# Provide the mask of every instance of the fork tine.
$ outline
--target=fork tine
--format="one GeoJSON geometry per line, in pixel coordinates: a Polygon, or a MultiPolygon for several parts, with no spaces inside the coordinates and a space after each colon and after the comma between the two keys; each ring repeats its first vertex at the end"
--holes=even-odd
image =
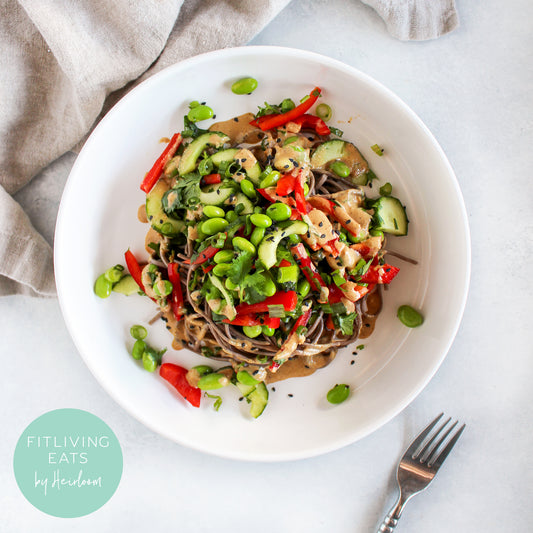
{"type": "Polygon", "coordinates": [[[425,439],[442,417],[444,413],[442,413],[437,416],[437,418],[430,423],[416,438],[411,444],[404,455],[410,454],[413,459],[415,458],[415,453],[421,445],[425,439]]]}
{"type": "Polygon", "coordinates": [[[422,462],[425,458],[426,460],[435,449],[432,445],[439,435],[450,421],[452,417],[450,417],[444,421],[420,451],[416,454],[416,458],[418,458],[422,462]],[[431,453],[427,452],[431,447],[431,453]]]}
{"type": "Polygon", "coordinates": [[[438,440],[437,438],[446,426],[451,420],[451,416],[438,430],[419,455],[420,460],[421,462],[425,461],[428,462],[428,459],[434,455],[436,451],[442,444],[453,430],[459,421],[457,421],[450,426],[438,440]],[[436,440],[438,441],[435,443],[436,440]]]}
{"type": "Polygon", "coordinates": [[[447,457],[460,437],[466,426],[464,423],[457,431],[451,439],[447,445],[439,454],[436,458],[432,458],[428,464],[428,466],[435,468],[437,470],[440,468],[447,457]]]}

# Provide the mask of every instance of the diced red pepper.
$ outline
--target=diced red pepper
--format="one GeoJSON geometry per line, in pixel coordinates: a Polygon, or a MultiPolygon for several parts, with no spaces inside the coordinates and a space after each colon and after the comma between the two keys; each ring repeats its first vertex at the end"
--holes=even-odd
{"type": "Polygon", "coordinates": [[[329,128],[323,120],[317,116],[312,115],[308,114],[303,115],[291,121],[302,126],[300,127],[314,129],[318,135],[325,136],[331,133],[329,128]]]}
{"type": "Polygon", "coordinates": [[[338,240],[338,237],[337,239],[333,239],[322,246],[322,249],[328,253],[334,258],[338,257],[339,253],[339,251],[335,245],[335,244],[338,240]]]}
{"type": "Polygon", "coordinates": [[[163,363],[160,368],[159,375],[177,390],[179,394],[193,406],[199,408],[200,404],[202,392],[199,388],[192,387],[186,379],[187,369],[172,363],[163,363]]]}
{"type": "Polygon", "coordinates": [[[212,246],[209,246],[200,252],[198,256],[193,263],[193,265],[203,264],[204,263],[216,255],[216,253],[221,250],[220,249],[212,246]]]}
{"type": "Polygon", "coordinates": [[[212,264],[208,265],[204,265],[202,268],[203,272],[206,274],[210,272],[214,267],[214,265],[212,264]]]}
{"type": "Polygon", "coordinates": [[[400,269],[397,267],[387,264],[381,265],[377,264],[371,266],[367,272],[361,277],[360,281],[364,283],[383,284],[389,284],[392,280],[398,273],[400,269]]]}
{"type": "Polygon", "coordinates": [[[167,146],[150,170],[145,176],[140,187],[144,192],[148,194],[159,179],[165,166],[175,154],[182,140],[181,134],[176,132],[172,137],[167,146]]]}
{"type": "Polygon", "coordinates": [[[237,316],[234,320],[224,319],[223,322],[231,325],[240,326],[252,326],[263,325],[273,329],[276,329],[280,327],[280,317],[271,317],[268,315],[257,315],[254,313],[249,314],[241,314],[237,316]]]}
{"type": "Polygon", "coordinates": [[[327,287],[329,288],[328,303],[333,304],[341,302],[341,299],[345,297],[343,291],[334,283],[327,287]]]}
{"type": "Polygon", "coordinates": [[[265,115],[250,122],[250,124],[259,127],[261,130],[266,131],[281,126],[299,117],[308,111],[316,101],[321,94],[321,90],[319,87],[315,87],[306,100],[291,110],[285,113],[265,115]]]}
{"type": "Polygon", "coordinates": [[[213,174],[210,174],[202,177],[201,181],[203,185],[211,185],[221,183],[222,179],[221,175],[217,173],[213,174]]]}
{"type": "Polygon", "coordinates": [[[331,314],[330,313],[327,317],[325,325],[326,329],[330,330],[334,330],[335,328],[331,314]]]}
{"type": "Polygon", "coordinates": [[[242,303],[236,306],[236,311],[238,315],[255,313],[268,312],[269,310],[268,305],[283,305],[285,311],[292,311],[296,308],[297,302],[297,293],[294,291],[278,291],[277,293],[261,302],[253,304],[242,303]]]}
{"type": "Polygon", "coordinates": [[[290,250],[300,267],[304,275],[311,285],[312,290],[319,292],[322,286],[326,286],[326,285],[308,254],[302,242],[296,245],[291,247],[290,250]]]}
{"type": "Polygon", "coordinates": [[[279,265],[279,267],[287,267],[292,265],[292,263],[286,259],[282,259],[279,265]]]}
{"type": "Polygon", "coordinates": [[[311,316],[312,312],[312,308],[310,307],[303,315],[299,316],[292,328],[290,332],[289,336],[293,333],[300,327],[305,327],[307,324],[311,316]]]}
{"type": "Polygon", "coordinates": [[[183,296],[178,263],[169,263],[167,268],[169,280],[172,284],[173,288],[170,301],[172,310],[175,317],[178,322],[183,316],[184,301],[183,296]]]}
{"type": "Polygon", "coordinates": [[[286,196],[294,191],[297,180],[297,178],[291,174],[286,174],[277,181],[276,188],[276,194],[282,196],[286,196]]]}
{"type": "Polygon", "coordinates": [[[349,247],[355,250],[364,258],[365,258],[369,255],[370,251],[370,247],[368,245],[361,243],[355,243],[357,244],[353,244],[349,247]]]}

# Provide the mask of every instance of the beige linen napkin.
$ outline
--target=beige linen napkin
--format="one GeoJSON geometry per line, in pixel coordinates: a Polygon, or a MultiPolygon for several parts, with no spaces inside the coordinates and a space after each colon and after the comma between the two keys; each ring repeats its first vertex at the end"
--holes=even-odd
{"type": "MultiPolygon", "coordinates": [[[[206,51],[245,44],[284,8],[289,0],[0,0],[0,295],[25,294],[36,296],[53,296],[55,292],[51,246],[35,229],[20,205],[13,199],[13,195],[24,196],[29,181],[46,167],[49,179],[57,171],[57,186],[61,186],[59,169],[64,170],[65,162],[57,159],[85,139],[101,115],[137,83],[156,72],[183,59],[206,51]]],[[[392,34],[402,39],[433,38],[453,28],[454,0],[364,0],[385,19],[392,34]],[[440,10],[434,7],[422,9],[425,4],[440,5],[440,10]]]]}

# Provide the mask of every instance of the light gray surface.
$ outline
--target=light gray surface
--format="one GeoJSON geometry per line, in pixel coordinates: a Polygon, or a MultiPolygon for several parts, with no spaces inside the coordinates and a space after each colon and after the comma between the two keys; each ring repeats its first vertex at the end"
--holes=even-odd
{"type": "MultiPolygon", "coordinates": [[[[532,295],[530,274],[532,221],[532,113],[533,75],[531,59],[533,7],[525,0],[510,2],[457,2],[462,26],[452,34],[433,42],[403,43],[390,38],[376,13],[356,1],[295,0],[251,43],[300,47],[334,57],[366,72],[397,93],[424,120],[448,155],[464,194],[472,235],[473,276],[465,315],[457,337],[439,372],[408,409],[366,439],[333,453],[313,459],[279,464],[242,463],[210,457],[181,447],[150,432],[119,408],[96,382],[79,357],[65,327],[57,301],[12,297],[0,300],[0,335],[4,362],[1,392],[2,435],[0,442],[0,530],[9,532],[128,531],[164,530],[208,532],[373,532],[395,498],[394,468],[404,449],[420,428],[442,410],[465,421],[468,428],[430,489],[409,504],[396,531],[414,533],[528,531],[533,519],[530,497],[533,486],[531,448],[533,354],[530,320],[532,295]],[[117,493],[102,509],[84,518],[67,520],[50,517],[33,508],[18,491],[12,471],[12,457],[16,441],[27,424],[45,411],[64,407],[84,408],[103,418],[115,430],[124,450],[124,474],[117,493]]],[[[50,239],[60,187],[47,181],[46,172],[39,180],[39,199],[22,190],[17,199],[31,208],[32,222],[50,239]]],[[[66,156],[61,163],[67,170],[74,157],[66,156]]]]}

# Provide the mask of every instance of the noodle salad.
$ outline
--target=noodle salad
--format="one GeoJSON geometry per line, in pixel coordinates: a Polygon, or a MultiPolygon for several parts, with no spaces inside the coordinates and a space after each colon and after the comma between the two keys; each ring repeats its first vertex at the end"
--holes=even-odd
{"type": "MultiPolygon", "coordinates": [[[[375,174],[354,144],[342,138],[342,132],[326,124],[333,112],[327,104],[317,102],[323,92],[317,86],[296,105],[289,97],[278,105],[266,104],[256,113],[249,113],[200,129],[197,122],[213,117],[213,111],[204,103],[192,102],[182,131],[169,138],[165,149],[140,184],[147,201],[139,211],[139,219],[150,226],[144,242],[149,259],[135,257],[129,249],[125,254],[128,276],[118,264],[96,279],[95,293],[106,297],[112,290],[126,294],[140,291],[153,300],[172,337],[174,349],[186,348],[212,360],[226,361],[227,366],[216,370],[205,364],[189,369],[162,361],[162,353],[151,348],[135,326],[133,355],[150,371],[157,370],[190,403],[198,408],[203,392],[214,399],[217,410],[222,399],[208,392],[234,383],[251,405],[251,415],[257,419],[268,403],[268,384],[289,377],[308,375],[332,361],[338,349],[370,334],[381,306],[381,287],[392,282],[400,270],[385,261],[385,235],[407,235],[408,223],[405,208],[387,183],[379,189],[379,197],[369,198],[375,174]]],[[[372,147],[378,156],[384,154],[378,145],[372,147]]]]}

